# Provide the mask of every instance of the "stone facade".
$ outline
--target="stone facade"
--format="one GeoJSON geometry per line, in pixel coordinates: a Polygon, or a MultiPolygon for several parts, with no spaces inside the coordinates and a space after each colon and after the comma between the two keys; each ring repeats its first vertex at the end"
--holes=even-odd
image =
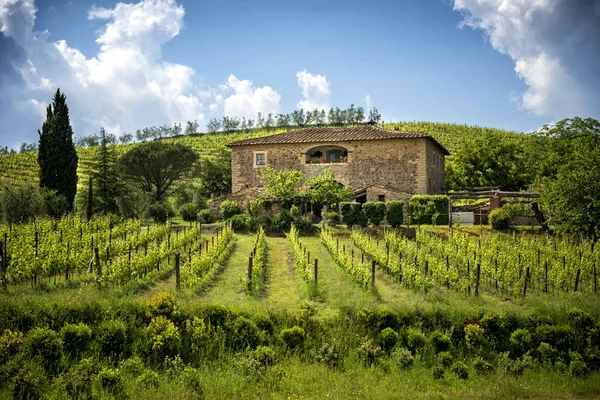
{"type": "Polygon", "coordinates": [[[278,170],[287,169],[294,169],[302,171],[306,177],[315,177],[323,174],[324,169],[331,168],[339,182],[356,190],[375,185],[408,194],[436,194],[442,192],[444,185],[444,157],[448,152],[429,137],[418,137],[351,140],[341,140],[304,143],[275,143],[232,145],[232,192],[235,193],[246,188],[261,187],[260,174],[261,169],[268,165],[278,170]],[[307,164],[307,156],[315,147],[330,146],[343,147],[347,152],[346,162],[332,163],[307,164]],[[257,165],[257,154],[265,154],[259,157],[260,162],[264,161],[264,165],[257,165]]]}

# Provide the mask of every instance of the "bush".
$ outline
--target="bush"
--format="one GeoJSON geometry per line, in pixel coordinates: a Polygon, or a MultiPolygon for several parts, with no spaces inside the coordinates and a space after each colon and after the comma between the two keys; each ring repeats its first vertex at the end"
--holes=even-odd
{"type": "Polygon", "coordinates": [[[393,227],[396,228],[403,224],[403,212],[404,202],[402,201],[393,200],[387,202],[386,205],[387,222],[393,227]]]}
{"type": "Polygon", "coordinates": [[[275,358],[275,351],[271,347],[267,346],[258,346],[252,354],[253,357],[260,365],[265,366],[273,365],[275,358]]]}
{"type": "Polygon", "coordinates": [[[571,347],[575,339],[575,335],[571,327],[564,325],[549,325],[545,324],[537,327],[536,328],[534,336],[536,343],[542,343],[544,342],[556,348],[560,352],[566,353],[571,347]]]}
{"type": "Polygon", "coordinates": [[[138,384],[144,388],[148,389],[153,388],[158,388],[160,384],[160,378],[157,372],[150,370],[146,370],[138,376],[137,380],[138,384]]]}
{"type": "Polygon", "coordinates": [[[360,218],[361,210],[361,204],[356,202],[341,202],[339,205],[341,212],[341,221],[349,227],[351,227],[359,222],[360,218]]]}
{"type": "Polygon", "coordinates": [[[365,338],[360,345],[357,350],[357,354],[359,359],[361,360],[364,365],[370,366],[374,364],[383,353],[380,347],[375,345],[369,338],[365,338]]]}
{"type": "Polygon", "coordinates": [[[125,387],[121,377],[118,370],[111,368],[104,368],[98,373],[96,380],[102,388],[112,395],[118,398],[121,398],[125,397],[125,387]]]}
{"type": "Polygon", "coordinates": [[[440,364],[445,367],[450,367],[453,363],[454,359],[451,353],[446,351],[445,351],[438,353],[437,357],[440,364]]]}
{"type": "Polygon", "coordinates": [[[180,312],[177,305],[175,295],[169,292],[161,292],[146,301],[145,306],[146,315],[151,319],[158,316],[163,316],[173,321],[179,320],[180,316],[180,312]]]}
{"type": "Polygon", "coordinates": [[[403,332],[403,341],[406,347],[414,353],[419,349],[421,349],[425,344],[426,340],[425,336],[418,328],[412,327],[407,327],[403,332]]]}
{"type": "Polygon", "coordinates": [[[293,216],[289,212],[285,210],[281,210],[272,217],[267,218],[267,230],[272,233],[282,233],[287,232],[291,229],[291,225],[294,220],[293,216]]]}
{"type": "Polygon", "coordinates": [[[261,338],[260,331],[254,321],[240,315],[236,320],[233,327],[233,335],[232,340],[236,349],[243,349],[248,347],[255,348],[260,342],[261,338]]]}
{"type": "Polygon", "coordinates": [[[179,351],[180,341],[179,331],[172,321],[163,316],[153,317],[146,330],[150,340],[147,341],[149,357],[156,362],[162,362],[165,358],[177,355],[179,351]]]}
{"type": "Polygon", "coordinates": [[[558,358],[559,353],[553,346],[547,343],[543,342],[537,347],[536,351],[537,357],[540,363],[550,365],[552,365],[558,358]]]}
{"type": "Polygon", "coordinates": [[[90,327],[83,323],[78,324],[68,324],[63,327],[60,332],[60,335],[62,339],[64,351],[71,356],[77,356],[85,352],[91,341],[92,335],[92,331],[90,327]]]}
{"type": "Polygon", "coordinates": [[[199,218],[198,217],[199,208],[197,204],[190,202],[191,203],[186,203],[181,206],[179,210],[181,216],[184,221],[195,221],[199,218]]]}
{"type": "Polygon", "coordinates": [[[200,210],[198,214],[198,220],[202,223],[211,223],[213,219],[213,215],[211,210],[207,209],[203,209],[205,210],[200,210]]]}
{"type": "Polygon", "coordinates": [[[450,350],[452,346],[452,342],[448,336],[441,332],[436,330],[431,334],[430,338],[430,342],[436,354],[442,352],[446,352],[450,350]]]}
{"type": "Polygon", "coordinates": [[[239,203],[235,201],[231,200],[224,200],[220,205],[219,209],[220,211],[220,216],[222,220],[226,220],[236,215],[241,213],[241,208],[239,203]]]}
{"type": "Polygon", "coordinates": [[[305,332],[303,328],[295,326],[291,328],[284,329],[280,332],[280,336],[284,343],[291,349],[295,349],[303,344],[305,336],[305,332]]]}
{"type": "Polygon", "coordinates": [[[142,360],[138,356],[134,356],[136,357],[129,358],[125,360],[119,364],[119,368],[123,373],[135,376],[139,375],[145,370],[145,366],[142,360]]]}
{"type": "Polygon", "coordinates": [[[433,372],[433,378],[436,380],[440,380],[444,378],[444,369],[440,367],[434,367],[433,372]]]}
{"type": "Polygon", "coordinates": [[[505,230],[510,228],[510,215],[507,211],[502,208],[492,210],[489,215],[489,220],[491,227],[495,230],[505,230]]]}
{"type": "Polygon", "coordinates": [[[17,373],[11,380],[11,387],[14,400],[34,400],[43,398],[45,393],[46,379],[43,369],[37,364],[33,362],[28,362],[23,368],[19,369],[17,373]]]}
{"type": "Polygon", "coordinates": [[[575,352],[569,352],[569,356],[571,360],[569,364],[569,371],[573,376],[580,377],[585,377],[588,373],[588,368],[582,357],[579,353],[575,352]]]}
{"type": "Polygon", "coordinates": [[[494,367],[493,366],[490,362],[486,361],[479,357],[477,357],[474,362],[473,366],[475,370],[478,375],[485,375],[493,371],[494,367]]]}
{"type": "Polygon", "coordinates": [[[315,227],[310,219],[301,217],[297,217],[293,222],[297,229],[301,232],[306,234],[313,233],[318,229],[315,227]]]}
{"type": "Polygon", "coordinates": [[[332,343],[323,343],[317,351],[316,356],[316,360],[321,363],[332,367],[336,367],[339,362],[339,351],[338,347],[337,342],[333,341],[332,343]]]}
{"type": "Polygon", "coordinates": [[[127,338],[126,327],[123,322],[116,320],[108,320],[101,323],[98,328],[97,335],[97,341],[101,355],[109,357],[119,357],[127,350],[127,338]]]}
{"type": "Polygon", "coordinates": [[[531,348],[532,340],[531,334],[525,329],[517,329],[511,334],[510,339],[510,349],[512,357],[519,357],[523,355],[531,348]]]}
{"type": "Polygon", "coordinates": [[[384,351],[388,351],[392,349],[396,344],[398,340],[398,333],[390,327],[384,329],[379,333],[378,337],[378,341],[381,347],[384,351]]]}
{"type": "Polygon", "coordinates": [[[410,198],[408,206],[412,224],[423,224],[448,225],[449,221],[448,208],[448,197],[444,195],[415,195],[410,198]]]}
{"type": "Polygon", "coordinates": [[[297,206],[296,205],[292,205],[290,209],[290,214],[295,217],[298,217],[299,215],[299,210],[297,206]]]}
{"type": "Polygon", "coordinates": [[[17,354],[21,346],[23,339],[23,334],[18,331],[11,331],[10,329],[6,329],[0,338],[0,364],[4,364],[11,357],[17,354]]]}
{"type": "Polygon", "coordinates": [[[195,393],[197,398],[200,399],[204,399],[203,389],[199,377],[198,371],[194,368],[189,366],[184,368],[183,372],[181,374],[181,380],[184,386],[189,390],[195,393]]]}
{"type": "Polygon", "coordinates": [[[374,226],[378,226],[385,217],[386,208],[386,204],[383,202],[365,202],[362,207],[368,219],[374,226]]]}
{"type": "Polygon", "coordinates": [[[452,371],[459,379],[463,379],[464,380],[468,379],[469,375],[467,367],[463,362],[459,361],[452,366],[452,371]]]}
{"type": "Polygon", "coordinates": [[[148,209],[148,216],[153,219],[157,223],[166,223],[167,220],[175,216],[175,213],[171,205],[167,202],[158,202],[151,205],[148,209]]]}
{"type": "Polygon", "coordinates": [[[44,328],[36,328],[28,332],[23,341],[23,349],[28,359],[37,359],[46,370],[52,372],[56,372],[60,363],[62,352],[62,343],[59,335],[56,331],[44,328]]]}
{"type": "Polygon", "coordinates": [[[99,369],[92,359],[88,358],[82,360],[70,369],[66,374],[62,375],[61,384],[62,389],[67,393],[70,398],[77,399],[92,399],[92,387],[94,379],[99,370],[99,369]]]}
{"type": "Polygon", "coordinates": [[[261,224],[259,219],[250,215],[246,214],[239,214],[235,215],[229,219],[232,225],[232,229],[235,231],[243,231],[256,232],[260,228],[261,224]]]}
{"type": "Polygon", "coordinates": [[[403,369],[406,369],[412,366],[414,362],[414,358],[411,352],[407,349],[403,347],[400,347],[393,352],[392,357],[398,366],[403,369]]]}
{"type": "Polygon", "coordinates": [[[328,226],[336,226],[339,222],[339,217],[337,212],[333,211],[330,211],[326,213],[326,221],[328,226]]]}

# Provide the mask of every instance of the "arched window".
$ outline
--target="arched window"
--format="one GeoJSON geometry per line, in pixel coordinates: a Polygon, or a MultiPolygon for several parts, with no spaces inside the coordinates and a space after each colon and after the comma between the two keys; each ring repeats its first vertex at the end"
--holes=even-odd
{"type": "Polygon", "coordinates": [[[341,146],[330,145],[321,146],[315,147],[309,150],[306,155],[306,164],[321,164],[340,163],[344,163],[348,162],[348,150],[341,146]]]}

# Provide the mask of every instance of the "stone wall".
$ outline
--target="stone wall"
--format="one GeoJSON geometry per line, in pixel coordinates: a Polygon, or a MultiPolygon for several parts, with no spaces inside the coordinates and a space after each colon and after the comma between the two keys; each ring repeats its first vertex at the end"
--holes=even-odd
{"type": "Polygon", "coordinates": [[[366,193],[366,201],[370,202],[373,201],[380,201],[379,196],[385,196],[384,201],[396,200],[407,201],[410,199],[410,195],[405,193],[401,193],[396,191],[381,187],[374,186],[376,187],[371,187],[367,188],[366,193]]]}
{"type": "Polygon", "coordinates": [[[260,195],[259,191],[250,188],[238,192],[226,195],[216,199],[212,200],[209,205],[214,218],[217,219],[220,217],[220,206],[223,201],[228,200],[237,201],[240,205],[243,212],[247,211],[249,207],[249,203],[254,200],[260,195]]]}
{"type": "Polygon", "coordinates": [[[399,191],[414,194],[425,194],[429,192],[428,178],[432,178],[432,193],[439,193],[443,185],[443,154],[435,145],[425,138],[412,138],[408,139],[392,139],[353,141],[329,143],[252,145],[242,146],[234,146],[232,150],[232,189],[234,193],[242,189],[261,186],[260,179],[260,166],[255,165],[255,152],[266,152],[266,164],[278,170],[285,169],[302,170],[307,177],[321,176],[325,168],[331,168],[339,182],[356,190],[372,185],[391,187],[399,191]],[[305,164],[306,154],[312,148],[329,144],[345,147],[348,151],[348,162],[333,164],[305,164]],[[429,163],[434,161],[438,156],[442,166],[430,168],[429,163]]]}

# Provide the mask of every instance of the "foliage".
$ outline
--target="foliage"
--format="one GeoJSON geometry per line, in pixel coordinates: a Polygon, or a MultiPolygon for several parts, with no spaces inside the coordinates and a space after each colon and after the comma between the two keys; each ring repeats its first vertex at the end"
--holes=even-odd
{"type": "Polygon", "coordinates": [[[186,203],[180,207],[179,212],[181,216],[184,221],[196,221],[198,217],[199,208],[198,208],[197,204],[190,202],[191,203],[186,203]]]}
{"type": "Polygon", "coordinates": [[[341,214],[342,222],[346,224],[349,228],[355,225],[355,224],[362,225],[361,223],[368,219],[367,218],[362,208],[360,203],[354,202],[341,202],[340,205],[341,214]]]}
{"type": "MultiPolygon", "coordinates": [[[[407,369],[414,364],[414,358],[410,350],[404,347],[399,347],[392,353],[392,357],[398,366],[403,369],[407,369]]],[[[385,328],[388,329],[390,328],[385,328]]]]}
{"type": "Polygon", "coordinates": [[[173,293],[167,292],[161,292],[146,301],[145,306],[146,315],[150,318],[154,318],[160,316],[162,316],[170,320],[177,321],[180,317],[180,311],[173,293]]]}
{"type": "Polygon", "coordinates": [[[86,352],[92,338],[92,331],[90,327],[82,322],[78,324],[66,324],[60,331],[60,335],[62,340],[64,351],[68,354],[75,357],[86,352]]]}
{"type": "Polygon", "coordinates": [[[66,101],[66,97],[58,88],[53,98],[53,103],[46,108],[46,119],[39,134],[39,141],[38,162],[40,169],[40,186],[55,191],[67,199],[68,206],[67,210],[72,210],[77,188],[77,169],[78,159],[73,140],[73,132],[69,118],[69,111],[66,101]]]}
{"type": "Polygon", "coordinates": [[[243,231],[256,232],[260,228],[261,224],[260,220],[257,218],[247,214],[238,214],[233,216],[229,219],[231,226],[234,231],[243,231]]]}
{"type": "Polygon", "coordinates": [[[385,202],[365,202],[362,207],[368,219],[374,226],[378,226],[381,221],[385,218],[386,206],[385,202]]]}
{"type": "Polygon", "coordinates": [[[529,331],[525,329],[517,329],[511,333],[510,340],[510,345],[511,355],[515,358],[519,357],[525,354],[531,347],[532,341],[532,337],[529,331]]]}
{"type": "Polygon", "coordinates": [[[42,399],[46,390],[46,377],[43,370],[39,365],[33,362],[28,362],[23,367],[18,370],[16,375],[12,379],[11,383],[13,395],[13,399],[18,400],[33,400],[42,399]]]}
{"type": "Polygon", "coordinates": [[[357,354],[362,363],[367,366],[371,366],[376,363],[379,358],[383,355],[381,348],[373,343],[370,338],[364,338],[357,349],[357,354]]]}
{"type": "Polygon", "coordinates": [[[448,225],[449,220],[448,209],[448,197],[444,195],[415,195],[410,198],[408,207],[411,223],[420,225],[423,224],[448,225]]]}
{"type": "Polygon", "coordinates": [[[291,225],[294,221],[293,216],[289,212],[284,209],[282,209],[273,216],[267,218],[267,228],[268,232],[273,233],[283,233],[290,230],[291,225]]]}
{"type": "Polygon", "coordinates": [[[22,185],[6,186],[0,192],[0,206],[2,213],[2,219],[9,224],[14,224],[22,222],[26,222],[45,213],[45,206],[42,192],[39,188],[32,184],[27,183],[22,185]]]}
{"type": "Polygon", "coordinates": [[[386,203],[386,211],[387,221],[392,227],[396,228],[402,225],[404,221],[403,220],[403,214],[404,202],[396,200],[391,200],[386,203]]]}
{"type": "Polygon", "coordinates": [[[452,161],[446,164],[446,185],[449,189],[472,187],[486,187],[495,186],[507,191],[518,191],[525,188],[531,179],[527,171],[523,140],[515,140],[500,139],[496,133],[488,132],[478,136],[464,141],[462,146],[453,156],[452,161]]]}
{"type": "Polygon", "coordinates": [[[334,206],[348,198],[353,192],[351,188],[343,185],[336,181],[332,169],[330,168],[324,170],[322,176],[310,179],[306,183],[306,187],[309,194],[309,199],[312,204],[325,204],[333,207],[334,206]]]}
{"type": "Polygon", "coordinates": [[[161,315],[153,317],[150,323],[146,329],[148,336],[147,344],[149,357],[156,362],[161,362],[168,356],[174,356],[179,353],[180,339],[179,330],[171,320],[161,315]]]}
{"type": "Polygon", "coordinates": [[[280,335],[281,338],[288,348],[292,349],[296,349],[301,346],[304,342],[305,338],[305,333],[304,329],[298,326],[293,326],[295,327],[288,328],[281,330],[280,335]]]}
{"type": "Polygon", "coordinates": [[[207,209],[203,209],[205,210],[200,210],[198,214],[198,220],[202,223],[211,223],[213,219],[213,215],[211,210],[207,209]]]}
{"type": "Polygon", "coordinates": [[[157,202],[148,207],[148,214],[155,222],[160,223],[166,223],[168,219],[175,216],[175,212],[172,207],[170,203],[166,202],[157,202]]]}
{"type": "Polygon", "coordinates": [[[126,325],[122,322],[118,320],[107,320],[99,324],[96,335],[96,339],[99,349],[101,355],[109,357],[119,357],[127,350],[127,338],[126,325]]]}
{"type": "Polygon", "coordinates": [[[419,329],[415,327],[408,327],[402,331],[402,340],[406,348],[407,348],[413,353],[422,348],[423,348],[426,342],[426,338],[423,332],[419,329]]]}
{"type": "Polygon", "coordinates": [[[28,358],[39,360],[40,364],[49,372],[56,372],[61,361],[62,351],[62,343],[59,334],[54,330],[43,328],[35,328],[28,332],[23,341],[23,349],[28,358]]]}
{"type": "Polygon", "coordinates": [[[336,341],[332,341],[331,343],[325,342],[318,349],[315,357],[317,362],[327,365],[331,367],[337,367],[339,363],[340,359],[340,351],[338,345],[336,341]]]}
{"type": "Polygon", "coordinates": [[[511,225],[511,219],[510,215],[506,209],[502,208],[491,211],[489,215],[489,220],[490,224],[494,230],[498,230],[499,231],[509,229],[511,225]]]}
{"type": "Polygon", "coordinates": [[[108,136],[102,127],[100,134],[100,141],[99,145],[96,149],[96,154],[94,158],[94,168],[95,172],[91,174],[91,178],[95,186],[94,189],[95,211],[100,212],[106,215],[110,213],[116,214],[119,210],[116,200],[123,191],[123,186],[117,168],[117,155],[114,141],[108,136]]]}
{"type": "Polygon", "coordinates": [[[469,375],[469,373],[467,367],[464,362],[460,361],[456,361],[452,367],[452,372],[460,379],[464,380],[468,379],[469,375]]]}
{"type": "Polygon", "coordinates": [[[122,378],[119,371],[113,368],[104,368],[97,374],[96,380],[100,387],[107,391],[112,395],[118,398],[122,398],[125,397],[125,386],[122,378]]]}
{"type": "Polygon", "coordinates": [[[261,197],[280,203],[284,208],[289,208],[293,203],[297,202],[301,196],[299,194],[299,189],[303,184],[305,179],[301,171],[297,170],[282,170],[278,171],[270,166],[268,166],[260,170],[261,181],[265,189],[264,193],[261,197]]]}
{"type": "Polygon", "coordinates": [[[223,148],[215,151],[212,157],[208,156],[200,158],[198,173],[200,180],[200,193],[206,198],[217,198],[227,194],[231,193],[232,178],[231,161],[231,151],[223,148]]]}
{"type": "Polygon", "coordinates": [[[452,343],[449,337],[442,332],[436,329],[431,335],[429,340],[436,354],[443,352],[447,352],[452,348],[452,343]]]}
{"type": "Polygon", "coordinates": [[[378,336],[378,342],[381,347],[384,351],[390,351],[396,344],[398,342],[399,336],[397,332],[391,328],[387,327],[380,332],[378,336]]]}
{"type": "Polygon", "coordinates": [[[235,215],[241,214],[241,207],[239,203],[235,201],[231,200],[224,200],[219,207],[221,219],[225,220],[229,219],[235,215]]]}
{"type": "Polygon", "coordinates": [[[191,148],[180,143],[169,143],[161,141],[154,141],[137,145],[120,158],[119,164],[125,180],[145,191],[153,194],[155,201],[161,201],[174,191],[181,182],[190,176],[199,156],[191,148]]]}

